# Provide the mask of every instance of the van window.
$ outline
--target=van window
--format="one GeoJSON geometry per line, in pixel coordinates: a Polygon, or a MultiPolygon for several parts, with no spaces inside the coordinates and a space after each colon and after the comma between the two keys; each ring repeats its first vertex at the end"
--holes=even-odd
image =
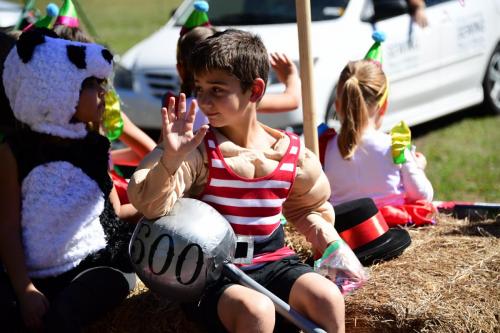
{"type": "Polygon", "coordinates": [[[452,0],[425,0],[426,6],[428,6],[428,7],[443,3],[451,1],[452,0]]]}
{"type": "Polygon", "coordinates": [[[371,21],[378,21],[390,18],[408,13],[408,6],[406,0],[373,0],[373,9],[374,15],[371,21]]]}
{"type": "MultiPolygon", "coordinates": [[[[215,26],[248,25],[259,25],[289,23],[296,23],[295,0],[234,0],[230,1],[224,0],[209,0],[209,16],[211,24],[215,26]]],[[[311,0],[311,21],[319,21],[335,19],[341,17],[350,0],[311,0]]],[[[175,25],[182,25],[191,12],[192,6],[189,10],[181,14],[175,25]]]]}

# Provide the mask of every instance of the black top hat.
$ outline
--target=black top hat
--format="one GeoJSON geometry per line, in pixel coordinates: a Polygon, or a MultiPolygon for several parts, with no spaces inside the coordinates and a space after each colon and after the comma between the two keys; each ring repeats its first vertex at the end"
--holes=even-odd
{"type": "Polygon", "coordinates": [[[369,265],[378,261],[390,259],[399,255],[411,244],[411,239],[408,232],[404,229],[394,228],[389,229],[381,213],[380,213],[373,200],[369,198],[362,198],[334,206],[336,216],[335,227],[342,239],[349,245],[363,265],[369,265]]]}

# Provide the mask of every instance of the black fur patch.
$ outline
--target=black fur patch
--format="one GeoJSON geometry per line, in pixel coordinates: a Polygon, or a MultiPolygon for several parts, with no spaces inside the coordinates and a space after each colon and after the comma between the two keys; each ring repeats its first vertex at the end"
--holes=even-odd
{"type": "Polygon", "coordinates": [[[37,31],[31,31],[21,34],[17,43],[17,52],[20,58],[24,63],[28,63],[31,59],[35,50],[36,46],[43,44],[45,41],[45,36],[37,31]]]}
{"type": "Polygon", "coordinates": [[[103,49],[101,53],[102,53],[102,55],[106,61],[107,61],[110,65],[113,59],[113,56],[109,50],[105,49],[103,49]]]}
{"type": "Polygon", "coordinates": [[[35,28],[21,34],[17,43],[17,52],[22,61],[26,63],[30,61],[33,55],[35,49],[37,45],[43,44],[45,41],[45,36],[53,38],[59,38],[53,31],[45,28],[35,28]]]}
{"type": "Polygon", "coordinates": [[[82,69],[86,69],[86,47],[82,45],[83,46],[71,45],[67,45],[67,55],[69,59],[77,68],[82,69]]]}

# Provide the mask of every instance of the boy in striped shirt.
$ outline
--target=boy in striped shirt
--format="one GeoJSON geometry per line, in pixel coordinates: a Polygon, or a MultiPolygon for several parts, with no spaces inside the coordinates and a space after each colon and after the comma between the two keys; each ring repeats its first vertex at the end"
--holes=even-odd
{"type": "MultiPolygon", "coordinates": [[[[296,310],[329,332],[344,332],[344,300],[339,290],[333,282],[314,272],[312,268],[300,262],[296,254],[284,244],[284,234],[280,219],[281,213],[311,242],[315,250],[321,253],[339,237],[333,226],[335,212],[328,202],[330,188],[317,157],[303,146],[295,134],[273,129],[257,121],[256,108],[265,91],[269,68],[268,53],[259,37],[239,30],[226,30],[206,39],[195,48],[190,66],[195,74],[196,100],[186,112],[185,96],[181,94],[179,102],[179,114],[175,114],[175,100],[171,99],[167,108],[162,108],[163,126],[162,143],[143,160],[130,180],[128,192],[131,202],[148,218],[157,218],[168,213],[177,199],[182,196],[197,198],[214,207],[228,220],[237,236],[244,236],[252,242],[254,251],[240,266],[247,274],[289,304],[296,310]],[[197,102],[210,123],[202,127],[194,134],[192,129],[197,102]]],[[[194,307],[202,320],[212,331],[247,332],[270,332],[283,324],[283,318],[275,316],[273,303],[265,295],[223,278],[216,286],[212,286],[194,307]]]]}

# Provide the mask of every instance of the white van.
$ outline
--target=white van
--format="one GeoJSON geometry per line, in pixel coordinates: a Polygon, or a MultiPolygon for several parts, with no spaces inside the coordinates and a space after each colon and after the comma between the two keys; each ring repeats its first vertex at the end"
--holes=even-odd
{"type": "MultiPolygon", "coordinates": [[[[311,0],[312,31],[311,39],[315,87],[314,95],[318,122],[331,119],[334,111],[332,107],[338,75],[348,61],[362,58],[372,44],[371,35],[374,29],[386,32],[387,39],[383,45],[384,59],[383,67],[390,80],[389,111],[383,125],[387,129],[400,120],[413,125],[483,102],[494,112],[500,113],[500,0],[427,0],[428,27],[419,28],[407,13],[406,2],[401,0],[311,0]]],[[[160,106],[162,97],[167,90],[177,92],[179,88],[175,52],[180,28],[193,9],[193,0],[185,0],[164,27],[126,52],[123,56],[116,72],[115,85],[124,103],[124,109],[133,121],[142,128],[161,128],[160,106]]],[[[298,64],[299,54],[294,0],[210,0],[209,19],[218,28],[233,27],[254,32],[261,36],[269,52],[276,51],[285,53],[298,64]]],[[[287,113],[258,115],[262,121],[274,127],[301,129],[302,123],[301,109],[287,113]]],[[[267,94],[282,91],[283,87],[271,73],[267,94]]]]}
{"type": "Polygon", "coordinates": [[[19,4],[6,1],[0,0],[0,30],[7,31],[16,25],[21,16],[22,8],[19,4]]]}

